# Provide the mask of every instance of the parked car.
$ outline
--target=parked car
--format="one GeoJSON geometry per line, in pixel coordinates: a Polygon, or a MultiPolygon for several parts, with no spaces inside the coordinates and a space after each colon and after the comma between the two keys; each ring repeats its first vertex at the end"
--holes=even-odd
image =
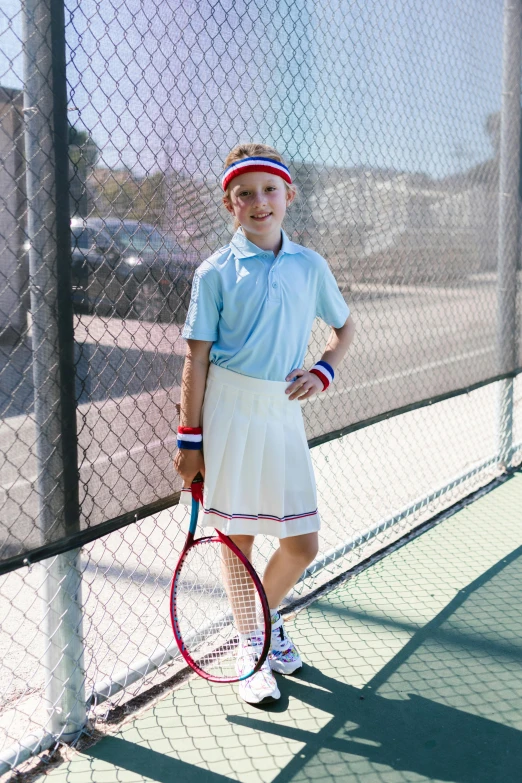
{"type": "MultiPolygon", "coordinates": [[[[73,305],[75,312],[87,312],[94,311],[94,291],[99,285],[99,275],[96,282],[93,286],[94,270],[101,270],[116,262],[120,258],[119,253],[112,249],[112,240],[110,236],[101,231],[77,224],[72,227],[71,236],[72,276],[72,293],[73,305]]],[[[31,308],[29,286],[29,253],[30,245],[28,239],[23,243],[19,266],[23,270],[25,282],[22,293],[24,306],[28,312],[31,308]]]]}
{"type": "Polygon", "coordinates": [[[71,222],[72,252],[73,301],[77,310],[116,315],[123,317],[136,317],[147,321],[184,322],[189,301],[192,276],[198,261],[189,258],[178,245],[151,225],[137,221],[93,218],[73,218],[71,222]]]}

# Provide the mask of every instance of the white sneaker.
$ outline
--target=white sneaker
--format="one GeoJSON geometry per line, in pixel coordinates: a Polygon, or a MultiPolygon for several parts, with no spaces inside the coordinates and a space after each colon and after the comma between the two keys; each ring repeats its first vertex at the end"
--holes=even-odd
{"type": "MultiPolygon", "coordinates": [[[[278,700],[281,695],[267,659],[256,673],[239,682],[239,694],[244,701],[250,704],[260,704],[269,703],[278,700]]],[[[238,676],[253,670],[262,650],[262,646],[254,644],[250,639],[239,643],[236,663],[236,672],[238,676]]]]}
{"type": "Polygon", "coordinates": [[[272,670],[280,674],[289,675],[294,673],[302,668],[302,660],[295,646],[286,633],[283,620],[279,612],[272,614],[272,624],[271,647],[268,656],[269,665],[272,670]]]}

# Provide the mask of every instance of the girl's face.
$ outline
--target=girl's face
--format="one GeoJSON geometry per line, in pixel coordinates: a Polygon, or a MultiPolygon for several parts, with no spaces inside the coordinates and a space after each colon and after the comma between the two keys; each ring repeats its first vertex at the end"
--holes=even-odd
{"type": "Polygon", "coordinates": [[[284,181],[281,177],[267,172],[251,172],[236,177],[232,182],[229,189],[229,195],[224,197],[224,203],[229,212],[236,217],[243,229],[248,239],[259,246],[260,240],[263,244],[280,241],[281,226],[288,205],[293,201],[295,194],[292,190],[288,190],[284,181]]]}

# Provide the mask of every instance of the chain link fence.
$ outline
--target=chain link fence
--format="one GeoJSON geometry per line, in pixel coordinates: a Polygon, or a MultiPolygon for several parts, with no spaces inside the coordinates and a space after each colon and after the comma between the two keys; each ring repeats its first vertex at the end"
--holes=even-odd
{"type": "MultiPolygon", "coordinates": [[[[520,207],[520,7],[497,2],[450,4],[289,0],[126,2],[122,5],[30,0],[0,12],[0,535],[1,773],[61,740],[75,740],[87,717],[100,729],[119,708],[148,689],[183,674],[169,623],[168,587],[186,529],[185,509],[177,505],[180,483],[172,467],[184,346],[180,336],[196,265],[230,238],[231,226],[221,203],[219,176],[227,150],[243,139],[273,144],[289,162],[299,195],[284,224],[290,238],[325,255],[357,322],[357,338],[331,389],[303,407],[317,478],[322,525],[320,554],[288,599],[288,606],[482,487],[522,460],[521,300],[520,207]]],[[[314,363],[323,351],[328,329],[315,324],[306,363],[314,363]]],[[[275,543],[270,538],[259,542],[255,560],[261,570],[275,543]]]]}

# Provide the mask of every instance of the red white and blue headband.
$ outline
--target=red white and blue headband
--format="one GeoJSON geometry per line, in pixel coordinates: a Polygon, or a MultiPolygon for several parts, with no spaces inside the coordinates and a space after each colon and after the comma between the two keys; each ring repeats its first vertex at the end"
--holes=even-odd
{"type": "Polygon", "coordinates": [[[256,156],[244,158],[230,165],[224,172],[222,178],[222,187],[225,192],[231,180],[240,175],[253,172],[264,172],[276,175],[280,177],[289,184],[293,184],[289,169],[285,164],[270,158],[256,156]]]}

